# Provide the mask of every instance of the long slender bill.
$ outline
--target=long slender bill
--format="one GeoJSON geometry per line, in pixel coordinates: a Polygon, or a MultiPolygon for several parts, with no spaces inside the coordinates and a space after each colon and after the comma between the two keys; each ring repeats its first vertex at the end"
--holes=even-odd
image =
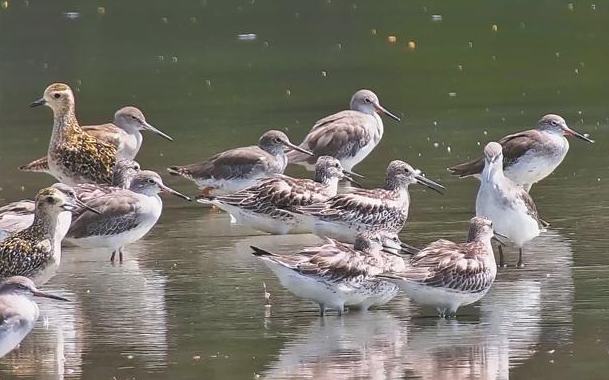
{"type": "Polygon", "coordinates": [[[150,124],[146,122],[142,122],[142,125],[144,129],[154,133],[170,141],[174,141],[174,139],[170,136],[156,128],[150,124]]]}
{"type": "Polygon", "coordinates": [[[593,140],[582,134],[567,127],[565,127],[564,132],[565,130],[565,134],[569,136],[573,136],[582,140],[590,143],[594,143],[594,140],[593,140]]]}
{"type": "Polygon", "coordinates": [[[182,198],[188,201],[191,201],[191,198],[175,190],[174,190],[167,186],[163,184],[158,185],[160,186],[163,191],[174,195],[178,197],[182,198]]]}
{"type": "Polygon", "coordinates": [[[70,302],[70,300],[59,296],[47,293],[40,291],[36,290],[38,291],[31,292],[34,296],[46,298],[53,299],[57,300],[70,302]]]}
{"type": "Polygon", "coordinates": [[[374,106],[377,111],[378,112],[383,114],[397,121],[398,122],[402,121],[401,120],[398,116],[388,110],[379,104],[374,104],[374,106]]]}
{"type": "Polygon", "coordinates": [[[282,143],[289,148],[300,152],[311,156],[314,156],[314,154],[310,151],[293,144],[291,142],[287,141],[283,141],[282,143]]]}
{"type": "Polygon", "coordinates": [[[417,179],[418,183],[427,187],[441,194],[442,194],[445,189],[445,187],[438,183],[421,175],[415,175],[416,180],[417,179]]]}
{"type": "Polygon", "coordinates": [[[96,214],[101,215],[101,212],[98,210],[94,208],[89,206],[85,203],[80,200],[76,199],[75,201],[76,205],[77,205],[83,208],[96,214]]]}

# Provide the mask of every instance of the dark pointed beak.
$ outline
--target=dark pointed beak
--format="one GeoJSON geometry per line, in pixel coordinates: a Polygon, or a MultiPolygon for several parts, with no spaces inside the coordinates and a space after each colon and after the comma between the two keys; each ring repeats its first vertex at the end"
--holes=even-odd
{"type": "Polygon", "coordinates": [[[361,183],[360,183],[352,177],[364,178],[366,178],[365,177],[359,174],[343,169],[343,174],[344,178],[348,180],[350,182],[361,188],[362,187],[361,183]]]}
{"type": "Polygon", "coordinates": [[[30,107],[34,108],[33,107],[41,106],[46,104],[46,100],[43,98],[41,98],[31,103],[30,106],[30,107]]]}
{"type": "Polygon", "coordinates": [[[578,132],[566,126],[564,126],[563,129],[564,132],[563,133],[567,136],[573,136],[582,140],[590,143],[594,143],[594,140],[593,140],[578,132]]]}
{"type": "Polygon", "coordinates": [[[70,302],[70,300],[56,295],[51,294],[36,290],[32,292],[33,295],[39,297],[47,298],[52,299],[63,301],[70,302]]]}
{"type": "Polygon", "coordinates": [[[186,200],[191,202],[191,198],[175,190],[174,190],[167,186],[163,184],[159,184],[160,188],[165,192],[169,193],[186,200]]]}
{"type": "Polygon", "coordinates": [[[83,208],[96,214],[101,215],[101,212],[96,209],[89,206],[85,203],[78,199],[75,200],[76,205],[77,205],[83,208]]]}
{"type": "Polygon", "coordinates": [[[402,121],[401,120],[400,118],[385,108],[379,104],[374,104],[375,110],[376,108],[377,113],[381,113],[393,119],[398,122],[402,121]]]}
{"type": "Polygon", "coordinates": [[[300,152],[311,156],[313,156],[315,155],[311,152],[305,149],[295,145],[288,141],[282,141],[283,144],[289,148],[300,152]]]}
{"type": "Polygon", "coordinates": [[[174,141],[173,138],[161,131],[145,121],[142,121],[141,124],[143,129],[147,130],[160,136],[170,141],[174,141]]]}
{"type": "Polygon", "coordinates": [[[417,174],[415,178],[419,184],[423,185],[441,194],[443,194],[444,189],[446,188],[442,185],[436,182],[421,175],[417,174]]]}

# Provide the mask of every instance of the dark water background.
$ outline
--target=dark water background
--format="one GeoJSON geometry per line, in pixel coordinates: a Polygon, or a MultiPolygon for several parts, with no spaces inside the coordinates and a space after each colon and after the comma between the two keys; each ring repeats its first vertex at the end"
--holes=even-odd
{"type": "MultiPolygon", "coordinates": [[[[229,147],[252,144],[265,129],[283,129],[298,143],[316,119],[345,108],[352,93],[361,87],[375,90],[385,106],[404,117],[400,124],[387,119],[383,142],[357,169],[371,187],[381,182],[388,160],[402,158],[448,186],[444,197],[413,187],[411,219],[402,237],[418,246],[439,238],[462,239],[474,207],[476,181],[451,178],[444,168],[481,152],[480,144],[532,126],[544,113],[560,113],[575,130],[591,133],[595,145],[572,141],[570,153],[556,172],[531,190],[539,208],[552,227],[528,247],[527,268],[501,270],[492,291],[480,303],[464,309],[458,320],[441,321],[401,297],[384,308],[368,313],[318,319],[316,306],[288,295],[266,268],[249,254],[249,244],[289,251],[318,241],[312,236],[269,237],[229,223],[228,216],[171,198],[166,200],[164,213],[156,228],[143,240],[128,247],[124,265],[110,265],[107,252],[66,248],[58,274],[45,286],[74,300],[71,304],[41,303],[42,315],[36,328],[17,351],[0,360],[0,378],[191,378],[196,379],[313,378],[317,379],[392,378],[459,379],[606,378],[609,367],[609,223],[608,132],[609,66],[609,3],[582,1],[282,1],[73,1],[0,1],[0,201],[5,202],[32,196],[39,188],[54,182],[48,176],[17,172],[16,167],[44,154],[51,131],[50,110],[26,108],[53,81],[67,82],[76,89],[78,117],[84,125],[109,121],[117,108],[131,103],[143,109],[149,121],[175,138],[174,144],[148,135],[138,159],[144,167],[162,171],[167,165],[192,162],[229,147]],[[271,291],[272,308],[264,308],[263,281],[271,291]],[[256,33],[256,40],[239,41],[238,34],[256,33]]],[[[166,182],[187,193],[196,192],[191,184],[172,177],[166,182]]],[[[299,168],[288,168],[291,175],[308,175],[299,168]]]]}

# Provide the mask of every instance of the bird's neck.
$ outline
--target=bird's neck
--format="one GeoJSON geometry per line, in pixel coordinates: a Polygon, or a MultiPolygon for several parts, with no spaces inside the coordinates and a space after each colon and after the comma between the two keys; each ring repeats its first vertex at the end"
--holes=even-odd
{"type": "Polygon", "coordinates": [[[505,178],[503,170],[503,163],[502,162],[493,164],[489,165],[486,165],[482,173],[482,180],[485,181],[495,183],[501,181],[505,178]]]}
{"type": "Polygon", "coordinates": [[[56,142],[63,141],[70,138],[71,136],[83,133],[83,131],[79,125],[75,115],[74,106],[75,105],[72,104],[66,105],[53,109],[54,117],[53,134],[52,132],[51,142],[56,142]]]}
{"type": "Polygon", "coordinates": [[[38,209],[36,209],[34,216],[34,220],[32,224],[29,228],[29,230],[33,235],[51,239],[53,239],[58,225],[58,215],[52,215],[48,213],[38,209]]]}
{"type": "Polygon", "coordinates": [[[337,177],[332,177],[326,176],[318,177],[316,173],[315,180],[315,181],[322,184],[330,193],[335,194],[337,193],[339,180],[337,177]]]}

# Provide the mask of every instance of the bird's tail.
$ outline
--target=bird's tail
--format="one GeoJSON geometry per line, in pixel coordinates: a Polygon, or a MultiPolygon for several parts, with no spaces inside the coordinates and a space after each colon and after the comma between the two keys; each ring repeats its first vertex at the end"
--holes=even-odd
{"type": "Polygon", "coordinates": [[[484,168],[484,162],[482,158],[477,159],[473,160],[456,165],[452,167],[448,168],[448,170],[451,174],[456,175],[462,177],[472,176],[473,175],[480,174],[484,168]]]}
{"type": "Polygon", "coordinates": [[[250,246],[250,247],[254,252],[251,253],[255,256],[261,257],[266,256],[277,256],[271,252],[270,252],[254,246],[250,246]]]}
{"type": "Polygon", "coordinates": [[[48,172],[49,170],[48,159],[45,155],[45,157],[40,158],[29,163],[25,165],[20,166],[18,170],[29,172],[48,172]]]}
{"type": "Polygon", "coordinates": [[[190,178],[191,174],[189,170],[185,167],[176,166],[172,166],[166,169],[171,175],[177,176],[181,176],[190,178]]]}

